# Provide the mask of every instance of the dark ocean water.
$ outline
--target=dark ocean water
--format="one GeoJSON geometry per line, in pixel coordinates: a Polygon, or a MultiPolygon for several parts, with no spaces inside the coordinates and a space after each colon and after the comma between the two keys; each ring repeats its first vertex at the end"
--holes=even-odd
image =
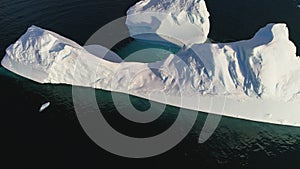
{"type": "MultiPolygon", "coordinates": [[[[198,144],[198,137],[206,118],[207,114],[199,112],[197,122],[188,136],[178,145],[173,149],[161,155],[146,159],[130,159],[116,156],[105,151],[90,140],[81,127],[75,114],[72,99],[72,87],[67,85],[41,85],[18,76],[0,67],[1,119],[1,165],[5,163],[11,166],[20,166],[24,168],[31,168],[35,167],[44,168],[51,166],[57,168],[67,167],[72,168],[100,168],[108,165],[138,168],[150,167],[163,168],[169,168],[174,165],[178,166],[204,168],[298,168],[300,157],[300,128],[273,125],[223,117],[221,123],[212,137],[203,144],[198,144]],[[47,101],[51,101],[51,106],[42,113],[38,112],[40,106],[47,101]]],[[[5,53],[5,49],[22,35],[30,25],[35,25],[52,30],[83,45],[92,34],[106,23],[125,15],[127,9],[138,0],[67,0],[63,1],[53,0],[0,0],[0,59],[5,53]]],[[[209,37],[217,42],[227,42],[250,38],[260,28],[271,22],[283,22],[288,24],[292,41],[297,45],[299,56],[300,42],[300,0],[295,0],[206,0],[211,17],[211,31],[209,37]]],[[[120,116],[112,101],[110,92],[97,90],[96,93],[99,106],[105,117],[116,130],[126,134],[138,137],[145,137],[157,134],[171,126],[177,116],[178,108],[168,106],[162,116],[156,121],[147,125],[138,124],[127,121],[120,116]]],[[[114,50],[124,57],[141,49],[152,48],[164,49],[172,53],[176,52],[178,49],[172,47],[135,41],[131,41],[114,50]]],[[[147,100],[132,97],[132,102],[138,109],[146,109],[149,105],[147,100]]]]}

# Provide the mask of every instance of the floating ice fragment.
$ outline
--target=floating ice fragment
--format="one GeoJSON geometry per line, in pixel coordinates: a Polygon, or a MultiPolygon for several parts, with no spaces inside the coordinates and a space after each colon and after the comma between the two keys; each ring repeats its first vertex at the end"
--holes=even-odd
{"type": "Polygon", "coordinates": [[[50,106],[50,102],[46,102],[48,103],[43,104],[39,110],[39,112],[42,112],[43,111],[50,106]]]}

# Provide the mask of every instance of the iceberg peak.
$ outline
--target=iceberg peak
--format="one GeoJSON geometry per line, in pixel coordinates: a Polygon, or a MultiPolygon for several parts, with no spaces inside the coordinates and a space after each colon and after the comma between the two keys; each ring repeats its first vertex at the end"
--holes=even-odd
{"type": "MultiPolygon", "coordinates": [[[[88,74],[79,77],[78,79],[74,78],[73,70],[79,58],[84,56],[88,61],[86,62],[96,62],[100,60],[106,62],[108,61],[102,59],[99,55],[112,57],[112,60],[119,61],[116,54],[109,50],[103,47],[98,48],[97,46],[86,46],[87,50],[82,47],[73,41],[48,30],[46,30],[36,26],[31,26],[16,42],[8,47],[6,51],[6,54],[1,63],[4,67],[20,75],[40,83],[64,83],[78,85],[85,85],[84,81],[89,85],[90,78],[88,74]],[[92,53],[98,53],[98,56],[91,54],[92,53]],[[86,50],[92,51],[91,53],[86,50]]],[[[82,66],[88,70],[87,65],[78,64],[78,67],[82,66]]],[[[89,70],[92,71],[93,67],[89,70]]]]}
{"type": "Polygon", "coordinates": [[[252,97],[266,98],[271,99],[289,101],[293,100],[299,95],[300,89],[300,78],[296,76],[300,70],[300,62],[299,57],[296,56],[296,47],[289,39],[287,26],[284,24],[268,24],[267,26],[259,30],[252,39],[230,43],[208,44],[194,44],[185,50],[180,51],[178,55],[189,64],[192,64],[188,61],[194,60],[193,64],[198,64],[194,71],[202,70],[199,75],[205,74],[208,80],[205,87],[200,85],[200,88],[205,88],[205,93],[216,94],[224,94],[236,96],[241,96],[246,95],[252,97]]]}
{"type": "Polygon", "coordinates": [[[274,40],[289,40],[289,31],[286,24],[282,23],[278,24],[271,23],[269,24],[263,28],[262,28],[255,34],[254,38],[265,39],[266,41],[266,42],[274,40]]]}
{"type": "Polygon", "coordinates": [[[210,27],[209,17],[210,15],[205,4],[204,0],[144,0],[137,3],[133,6],[127,11],[127,16],[126,25],[128,26],[130,34],[133,38],[149,40],[160,41],[168,41],[178,45],[187,45],[193,43],[201,43],[206,42],[210,27]]]}

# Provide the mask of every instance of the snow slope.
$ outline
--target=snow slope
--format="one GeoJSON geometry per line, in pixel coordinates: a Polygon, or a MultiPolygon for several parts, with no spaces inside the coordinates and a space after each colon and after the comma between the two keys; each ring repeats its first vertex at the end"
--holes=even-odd
{"type": "Polygon", "coordinates": [[[206,41],[210,29],[209,14],[204,0],[142,0],[130,8],[127,12],[127,16],[126,25],[128,26],[130,34],[133,38],[151,40],[161,41],[166,40],[178,45],[194,43],[202,43],[206,41]]]}
{"type": "Polygon", "coordinates": [[[260,30],[252,39],[228,44],[193,44],[182,50],[177,55],[171,54],[166,60],[152,63],[124,62],[118,59],[117,55],[103,47],[95,46],[86,47],[91,53],[76,43],[53,32],[33,26],[15,43],[8,47],[6,54],[1,63],[7,69],[20,75],[40,83],[67,84],[89,87],[131,94],[137,96],[159,102],[189,109],[245,119],[287,125],[300,126],[300,87],[300,82],[298,74],[300,67],[299,59],[296,55],[296,48],[288,37],[288,30],[285,24],[270,24],[260,30]]]}

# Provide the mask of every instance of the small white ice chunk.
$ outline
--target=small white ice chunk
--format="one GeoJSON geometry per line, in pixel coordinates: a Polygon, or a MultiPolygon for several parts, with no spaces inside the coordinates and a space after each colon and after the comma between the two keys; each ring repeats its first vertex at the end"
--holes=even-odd
{"type": "Polygon", "coordinates": [[[50,102],[46,102],[48,103],[43,104],[39,110],[39,112],[42,112],[43,111],[50,106],[50,102]]]}

